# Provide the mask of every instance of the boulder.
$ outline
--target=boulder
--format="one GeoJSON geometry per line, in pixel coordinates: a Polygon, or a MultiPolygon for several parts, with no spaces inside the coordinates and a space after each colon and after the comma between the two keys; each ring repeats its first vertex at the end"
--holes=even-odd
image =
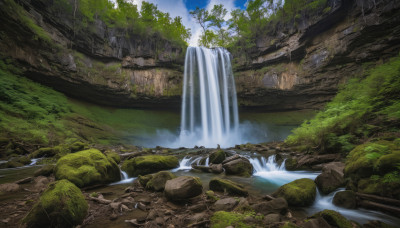
{"type": "Polygon", "coordinates": [[[140,184],[144,187],[146,187],[147,183],[153,178],[153,175],[151,174],[147,174],[149,175],[139,175],[138,180],[140,184]]]}
{"type": "Polygon", "coordinates": [[[297,159],[297,163],[296,168],[306,167],[311,168],[313,165],[325,163],[332,162],[336,160],[340,159],[340,154],[324,154],[322,155],[305,155],[297,159]]]}
{"type": "Polygon", "coordinates": [[[168,171],[161,171],[157,173],[152,175],[152,177],[146,184],[146,188],[149,189],[157,191],[161,191],[164,190],[165,185],[167,181],[172,179],[176,177],[175,175],[168,171]]]}
{"type": "Polygon", "coordinates": [[[309,219],[301,226],[304,228],[331,228],[331,226],[321,217],[316,218],[309,219]]]}
{"type": "Polygon", "coordinates": [[[235,198],[229,197],[231,198],[227,198],[221,199],[216,201],[214,205],[214,210],[217,211],[230,211],[238,204],[238,200],[235,199],[235,198]]]}
{"type": "Polygon", "coordinates": [[[98,184],[103,184],[112,182],[120,180],[120,171],[118,166],[113,159],[109,159],[97,149],[90,149],[71,154],[67,154],[59,159],[54,170],[55,176],[58,180],[62,179],[66,179],[70,181],[79,187],[83,187],[98,184]]]}
{"type": "Polygon", "coordinates": [[[282,186],[272,195],[276,197],[281,197],[285,198],[289,205],[294,206],[308,206],[312,204],[314,202],[316,194],[316,184],[311,179],[305,178],[301,178],[303,179],[298,179],[282,186]]]}
{"type": "Polygon", "coordinates": [[[223,172],[223,169],[222,164],[212,164],[209,166],[210,168],[211,173],[219,174],[223,172]]]}
{"type": "Polygon", "coordinates": [[[268,225],[282,221],[281,220],[281,215],[279,214],[269,214],[265,216],[264,219],[264,223],[268,225]]]}
{"type": "Polygon", "coordinates": [[[288,205],[287,201],[283,198],[279,197],[281,198],[276,198],[272,200],[265,202],[258,203],[251,206],[254,210],[255,212],[263,214],[274,213],[278,213],[282,215],[284,215],[286,214],[288,209],[288,205]]]}
{"type": "Polygon", "coordinates": [[[55,167],[55,165],[46,165],[41,168],[35,171],[34,174],[35,177],[40,176],[49,176],[54,173],[53,172],[55,167]]]}
{"type": "Polygon", "coordinates": [[[223,162],[225,160],[226,156],[225,152],[223,150],[219,149],[220,150],[216,150],[212,152],[209,156],[209,162],[213,164],[219,164],[223,162]]]}
{"type": "Polygon", "coordinates": [[[27,224],[28,227],[72,227],[81,224],[86,216],[88,209],[88,205],[84,197],[79,188],[78,188],[72,183],[67,180],[60,180],[49,185],[49,186],[28,214],[22,221],[27,224]]]}
{"type": "Polygon", "coordinates": [[[210,180],[209,185],[210,190],[222,192],[225,192],[229,194],[244,196],[248,196],[248,192],[240,185],[232,181],[225,179],[218,178],[214,178],[210,180]]]}
{"type": "Polygon", "coordinates": [[[227,158],[223,163],[223,168],[225,169],[225,173],[229,175],[237,175],[246,177],[250,177],[252,175],[253,171],[253,167],[248,159],[247,159],[243,157],[234,155],[234,156],[227,158]]]}
{"type": "Polygon", "coordinates": [[[166,183],[164,192],[167,198],[172,201],[177,201],[186,200],[193,197],[200,195],[202,192],[202,185],[199,178],[195,177],[187,176],[180,176],[180,177],[169,180],[166,183]]]}
{"type": "Polygon", "coordinates": [[[174,156],[151,155],[143,156],[133,158],[125,161],[122,166],[122,170],[126,171],[128,175],[134,177],[140,175],[144,175],[157,172],[159,171],[172,169],[178,167],[179,163],[178,159],[174,156]]]}
{"type": "Polygon", "coordinates": [[[191,165],[191,166],[193,169],[208,173],[212,172],[211,171],[210,167],[209,166],[199,165],[193,165],[195,164],[191,165]]]}
{"type": "Polygon", "coordinates": [[[317,213],[310,217],[313,218],[322,218],[330,225],[334,227],[343,228],[353,228],[353,224],[338,212],[331,210],[324,210],[322,211],[317,213]]]}
{"type": "Polygon", "coordinates": [[[350,190],[345,190],[347,191],[342,191],[338,192],[334,195],[333,202],[336,206],[339,206],[344,208],[353,209],[357,207],[357,203],[356,196],[355,192],[350,190]]]}
{"type": "Polygon", "coordinates": [[[327,194],[344,185],[345,184],[344,175],[343,171],[344,171],[345,164],[340,162],[332,162],[323,166],[321,174],[316,177],[315,181],[318,187],[322,193],[327,194]]]}

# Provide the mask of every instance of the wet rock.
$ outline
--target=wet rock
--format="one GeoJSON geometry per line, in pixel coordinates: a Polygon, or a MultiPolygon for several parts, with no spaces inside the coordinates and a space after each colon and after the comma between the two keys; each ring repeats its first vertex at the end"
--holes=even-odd
{"type": "Polygon", "coordinates": [[[194,163],[191,167],[194,169],[207,173],[210,173],[211,171],[210,167],[208,166],[198,165],[194,165],[194,163]]]}
{"type": "Polygon", "coordinates": [[[210,180],[209,185],[210,190],[222,192],[226,192],[230,194],[243,196],[247,196],[248,194],[248,192],[240,185],[239,184],[229,180],[225,179],[218,178],[214,178],[210,180]]]}
{"type": "Polygon", "coordinates": [[[209,191],[205,191],[207,192],[205,193],[208,200],[212,201],[213,202],[217,201],[218,200],[220,199],[215,195],[214,191],[210,190],[209,191]]]}
{"type": "Polygon", "coordinates": [[[323,218],[319,217],[318,218],[310,219],[301,226],[304,228],[331,228],[331,227],[323,218]]]}
{"type": "Polygon", "coordinates": [[[146,204],[144,205],[148,205],[152,202],[152,198],[150,196],[146,195],[139,195],[134,198],[136,202],[140,202],[146,204]]]}
{"type": "Polygon", "coordinates": [[[238,200],[234,199],[236,198],[228,197],[230,198],[221,199],[215,202],[214,207],[213,207],[215,211],[230,211],[238,204],[238,200]]]}
{"type": "Polygon", "coordinates": [[[165,188],[164,192],[167,198],[172,201],[177,201],[184,200],[200,195],[202,192],[202,185],[199,178],[195,177],[187,176],[180,176],[180,177],[170,180],[166,181],[165,188]]]}
{"type": "Polygon", "coordinates": [[[34,175],[35,177],[40,176],[49,176],[53,173],[55,166],[56,165],[46,165],[44,166],[38,170],[34,172],[34,175]]]}
{"type": "Polygon", "coordinates": [[[385,223],[381,221],[375,220],[371,221],[369,221],[361,227],[366,228],[395,228],[395,226],[392,226],[385,223]]]}
{"type": "Polygon", "coordinates": [[[281,197],[285,198],[289,205],[296,206],[306,206],[310,205],[314,202],[316,194],[316,184],[310,179],[306,178],[302,178],[291,182],[280,187],[273,195],[275,197],[281,197]]]}
{"type": "Polygon", "coordinates": [[[229,175],[237,175],[246,177],[250,177],[252,175],[253,171],[253,167],[248,159],[245,158],[238,155],[239,156],[234,155],[234,156],[227,158],[223,163],[223,168],[225,169],[225,173],[229,175]]]}
{"type": "Polygon", "coordinates": [[[287,201],[283,198],[280,197],[266,202],[262,202],[251,206],[254,210],[255,212],[264,214],[273,213],[278,213],[282,215],[286,214],[286,213],[288,209],[288,205],[287,201]]]}
{"type": "Polygon", "coordinates": [[[149,189],[157,191],[161,191],[164,190],[165,185],[167,181],[172,179],[176,177],[175,175],[168,171],[161,171],[157,173],[152,175],[152,177],[146,184],[146,188],[149,189]]]}
{"type": "Polygon", "coordinates": [[[282,221],[281,220],[281,215],[279,214],[269,214],[265,216],[264,219],[264,223],[268,225],[282,221]]]}
{"type": "Polygon", "coordinates": [[[225,160],[226,156],[225,152],[223,150],[219,149],[214,151],[209,155],[209,162],[213,164],[219,164],[223,162],[225,160]]]}
{"type": "Polygon", "coordinates": [[[355,192],[354,192],[350,190],[345,190],[347,191],[341,191],[336,193],[333,199],[333,204],[335,204],[336,206],[345,207],[343,208],[353,209],[357,207],[357,203],[356,196],[355,192]]]}
{"type": "Polygon", "coordinates": [[[81,191],[72,183],[64,179],[50,184],[39,200],[24,219],[23,222],[27,224],[28,227],[56,227],[75,226],[81,224],[86,216],[88,209],[88,205],[81,191]]]}
{"type": "Polygon", "coordinates": [[[327,194],[344,185],[345,184],[344,175],[343,171],[344,171],[345,164],[340,162],[332,162],[323,166],[321,175],[318,175],[315,181],[319,189],[325,194],[327,194]]]}
{"type": "Polygon", "coordinates": [[[193,205],[188,208],[188,210],[189,210],[196,213],[204,211],[207,209],[207,205],[202,203],[202,204],[193,205]]]}
{"type": "Polygon", "coordinates": [[[322,218],[330,225],[334,227],[345,228],[353,228],[353,224],[338,212],[331,210],[324,210],[322,211],[317,213],[310,217],[313,218],[322,218]]]}
{"type": "Polygon", "coordinates": [[[148,174],[164,170],[167,170],[175,168],[179,166],[179,160],[174,156],[151,155],[146,155],[148,156],[143,156],[137,157],[127,160],[125,160],[121,168],[123,170],[127,172],[129,176],[135,176],[148,174]]]}
{"type": "Polygon", "coordinates": [[[0,192],[15,192],[19,190],[20,188],[20,186],[18,184],[14,183],[6,183],[4,184],[0,184],[0,192]]]}
{"type": "Polygon", "coordinates": [[[296,168],[305,167],[312,167],[313,165],[325,163],[332,162],[336,160],[340,159],[340,154],[325,154],[321,155],[306,155],[301,157],[297,159],[297,163],[296,168]]]}
{"type": "Polygon", "coordinates": [[[212,164],[209,166],[210,168],[211,173],[219,174],[223,172],[223,169],[222,164],[212,164]]]}
{"type": "Polygon", "coordinates": [[[96,149],[91,149],[65,155],[59,159],[54,170],[55,176],[57,180],[66,179],[70,181],[79,187],[84,187],[93,185],[100,184],[108,183],[120,180],[120,170],[118,166],[113,159],[109,159],[102,153],[96,149]]]}
{"type": "Polygon", "coordinates": [[[47,188],[47,186],[50,182],[50,179],[47,177],[41,176],[34,178],[34,188],[33,186],[32,191],[39,192],[40,192],[47,188]]]}

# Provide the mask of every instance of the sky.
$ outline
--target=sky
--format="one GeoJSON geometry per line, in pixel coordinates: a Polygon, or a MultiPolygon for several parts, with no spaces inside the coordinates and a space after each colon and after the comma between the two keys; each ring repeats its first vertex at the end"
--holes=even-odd
{"type": "MultiPolygon", "coordinates": [[[[244,9],[246,4],[247,0],[145,0],[157,5],[158,9],[163,12],[167,12],[170,13],[171,18],[178,16],[182,17],[182,22],[186,27],[191,29],[192,37],[188,42],[190,46],[197,46],[197,42],[202,31],[200,26],[196,23],[192,17],[190,16],[189,11],[193,10],[197,7],[201,8],[205,8],[210,11],[214,5],[223,4],[228,11],[228,12],[224,20],[228,20],[230,17],[230,11],[239,8],[244,9]]],[[[143,0],[132,0],[130,1],[138,5],[139,11],[143,0]]]]}

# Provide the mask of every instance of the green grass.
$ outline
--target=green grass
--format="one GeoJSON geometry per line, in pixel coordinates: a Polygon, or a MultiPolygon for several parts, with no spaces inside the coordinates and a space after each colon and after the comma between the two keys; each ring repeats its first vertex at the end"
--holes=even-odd
{"type": "Polygon", "coordinates": [[[319,112],[312,120],[304,122],[300,127],[293,130],[293,134],[286,139],[286,143],[290,145],[300,145],[318,150],[321,152],[332,150],[339,148],[330,148],[330,145],[340,146],[339,151],[344,152],[348,152],[353,148],[351,145],[358,142],[359,139],[364,139],[370,137],[379,132],[397,132],[400,130],[391,124],[399,121],[400,117],[400,106],[399,102],[400,86],[400,57],[395,57],[386,63],[378,66],[368,72],[364,78],[354,78],[348,81],[346,85],[342,86],[335,98],[326,105],[325,109],[319,112]]]}
{"type": "Polygon", "coordinates": [[[174,130],[179,124],[180,119],[178,113],[166,111],[160,111],[125,109],[109,108],[77,101],[69,98],[62,94],[50,88],[34,82],[24,77],[18,76],[21,73],[19,69],[14,68],[10,62],[5,60],[0,62],[0,138],[12,139],[15,141],[19,141],[30,144],[36,144],[44,146],[51,145],[56,145],[78,139],[94,143],[108,144],[137,142],[145,135],[150,135],[155,134],[158,128],[162,127],[169,130],[174,130]]]}

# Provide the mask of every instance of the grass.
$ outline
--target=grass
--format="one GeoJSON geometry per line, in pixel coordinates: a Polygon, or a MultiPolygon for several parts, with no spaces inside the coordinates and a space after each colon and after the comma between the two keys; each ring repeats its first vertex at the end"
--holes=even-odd
{"type": "Polygon", "coordinates": [[[161,127],[172,130],[178,126],[180,121],[179,114],[175,112],[108,108],[82,102],[68,98],[64,94],[20,76],[21,71],[13,67],[12,63],[0,59],[0,138],[10,139],[14,141],[20,141],[32,145],[50,146],[76,140],[78,139],[92,143],[110,144],[123,143],[132,143],[135,139],[139,140],[145,135],[155,134],[157,130],[161,127]]]}
{"type": "Polygon", "coordinates": [[[290,145],[301,145],[322,152],[332,150],[336,150],[339,148],[331,148],[331,145],[340,146],[339,151],[348,152],[353,148],[350,144],[357,144],[358,141],[372,136],[380,132],[392,132],[394,133],[399,131],[395,123],[400,120],[400,106],[399,102],[400,86],[400,57],[396,57],[383,64],[378,66],[369,71],[363,78],[354,78],[348,81],[346,85],[342,86],[334,99],[326,105],[325,109],[319,112],[312,120],[304,122],[300,127],[293,130],[293,134],[286,139],[286,143],[290,145]]]}

